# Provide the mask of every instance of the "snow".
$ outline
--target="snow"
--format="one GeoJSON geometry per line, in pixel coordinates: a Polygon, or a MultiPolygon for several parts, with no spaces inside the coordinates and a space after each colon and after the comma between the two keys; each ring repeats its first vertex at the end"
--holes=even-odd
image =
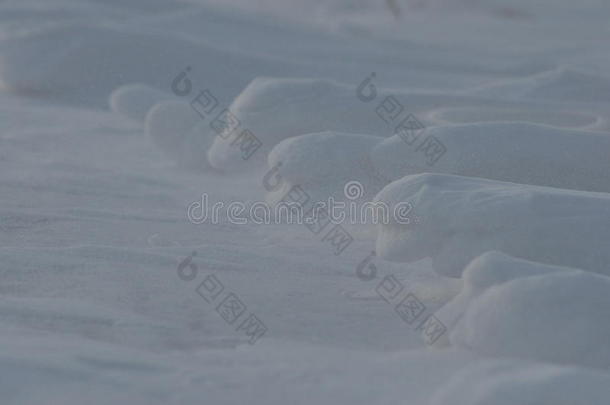
{"type": "Polygon", "coordinates": [[[285,404],[362,404],[469,405],[608,403],[610,255],[606,246],[610,236],[610,85],[607,28],[610,6],[602,1],[447,0],[0,0],[0,394],[3,404],[285,404]],[[226,208],[213,221],[191,221],[189,208],[206,198],[212,204],[274,205],[298,186],[312,201],[383,202],[393,208],[411,203],[408,223],[326,223],[318,227],[284,223],[256,224],[251,212],[240,215],[237,223],[226,208]],[[228,110],[239,124],[233,131],[222,126],[219,117],[228,110]],[[429,320],[446,329],[438,340],[430,341],[429,320]],[[388,279],[402,286],[393,298],[386,289],[388,279]],[[228,312],[227,299],[244,306],[240,314],[228,312]]]}

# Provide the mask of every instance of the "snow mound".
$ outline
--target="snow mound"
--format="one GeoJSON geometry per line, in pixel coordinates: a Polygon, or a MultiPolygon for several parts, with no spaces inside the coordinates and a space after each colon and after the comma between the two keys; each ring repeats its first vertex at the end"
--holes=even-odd
{"type": "Polygon", "coordinates": [[[562,102],[610,103],[610,79],[585,72],[561,67],[561,68],[544,72],[525,78],[516,79],[501,83],[497,83],[478,89],[474,93],[479,95],[497,97],[504,97],[562,102]]]}
{"type": "Polygon", "coordinates": [[[196,124],[200,121],[200,117],[193,110],[189,104],[181,101],[167,101],[156,104],[148,113],[145,119],[145,131],[152,141],[158,147],[170,158],[183,167],[199,169],[209,168],[206,157],[206,153],[212,141],[208,136],[209,134],[199,132],[196,124]]]}
{"type": "Polygon", "coordinates": [[[372,177],[364,164],[368,159],[368,155],[373,146],[380,141],[379,137],[363,135],[349,134],[328,131],[319,133],[298,136],[282,141],[271,150],[268,157],[269,169],[278,168],[274,183],[278,183],[277,176],[281,179],[281,184],[276,187],[268,187],[267,200],[271,203],[279,202],[294,186],[299,185],[318,201],[326,201],[330,196],[341,201],[345,200],[344,187],[349,181],[358,181],[362,187],[358,198],[370,200],[383,185],[372,177]]]}
{"type": "MultiPolygon", "coordinates": [[[[462,276],[463,282],[462,291],[435,313],[435,317],[441,321],[451,331],[462,317],[471,302],[489,288],[519,278],[527,277],[564,271],[575,271],[570,268],[547,265],[515,258],[502,253],[493,251],[485,253],[472,261],[465,269],[462,276]]],[[[450,344],[450,334],[445,334],[437,341],[437,345],[442,346],[450,344]]]]}
{"type": "MultiPolygon", "coordinates": [[[[87,26],[83,24],[60,24],[29,31],[20,36],[12,37],[0,42],[0,53],[2,57],[0,64],[0,76],[4,84],[10,89],[21,92],[69,92],[82,90],[108,94],[113,89],[125,83],[121,78],[130,78],[129,82],[142,81],[149,70],[155,66],[146,62],[153,62],[151,48],[163,49],[170,45],[185,49],[183,45],[164,37],[155,38],[141,33],[131,33],[98,25],[87,26]],[[54,44],[62,43],[62,48],[58,50],[54,44]],[[96,77],[95,83],[91,83],[91,77],[96,77]],[[143,69],[147,64],[149,69],[143,69]]],[[[171,73],[167,72],[166,81],[171,73]]]]}
{"type": "Polygon", "coordinates": [[[552,365],[532,364],[519,361],[501,360],[486,360],[467,366],[458,372],[434,394],[429,405],[514,405],[518,404],[537,405],[571,405],[575,404],[604,405],[610,396],[610,375],[592,370],[552,365]]]}
{"type": "Polygon", "coordinates": [[[143,84],[135,83],[119,87],[112,92],[109,98],[109,104],[112,111],[136,121],[140,122],[144,122],[147,112],[155,105],[162,101],[170,99],[170,95],[158,89],[143,84]]]}
{"type": "Polygon", "coordinates": [[[239,122],[239,129],[232,128],[216,138],[208,154],[210,163],[216,168],[227,171],[243,170],[253,166],[253,162],[264,163],[267,153],[282,140],[299,135],[329,131],[382,135],[388,126],[380,119],[371,119],[370,114],[373,107],[360,101],[357,97],[354,89],[333,81],[318,79],[295,79],[257,78],[250,83],[232,103],[229,110],[239,122]],[[239,148],[234,147],[236,140],[246,128],[262,142],[261,147],[252,158],[245,161],[239,148]]]}
{"type": "Polygon", "coordinates": [[[480,177],[511,182],[592,191],[610,192],[610,159],[606,156],[610,146],[610,135],[595,132],[561,129],[547,126],[516,122],[512,123],[483,123],[434,127],[428,128],[417,136],[406,136],[396,135],[381,142],[371,152],[372,162],[385,177],[395,180],[404,176],[425,172],[431,172],[480,177]],[[439,142],[441,146],[434,150],[431,145],[432,141],[439,142]]]}
{"type": "Polygon", "coordinates": [[[191,81],[194,87],[202,86],[206,83],[214,83],[217,92],[233,97],[254,76],[264,74],[276,74],[286,68],[280,63],[273,63],[257,57],[225,50],[190,37],[180,36],[167,32],[155,32],[153,28],[143,29],[137,24],[107,24],[87,22],[71,22],[45,25],[12,35],[0,41],[0,79],[5,87],[15,92],[30,94],[43,93],[70,95],[79,100],[99,100],[106,97],[117,87],[132,83],[142,83],[162,89],[168,89],[175,76],[184,69],[187,63],[192,64],[191,81]],[[245,66],[241,70],[234,66],[245,66]]]}
{"type": "Polygon", "coordinates": [[[488,289],[473,301],[451,334],[451,340],[456,346],[469,349],[479,354],[490,356],[536,359],[541,361],[604,368],[610,367],[610,326],[607,321],[607,310],[610,306],[610,277],[582,271],[570,271],[516,279],[488,289]]]}
{"type": "Polygon", "coordinates": [[[610,252],[603,246],[610,237],[610,195],[602,193],[590,193],[494,181],[486,179],[424,173],[405,177],[388,185],[375,197],[375,201],[385,202],[391,210],[399,204],[409,203],[413,207],[412,214],[416,221],[410,224],[402,224],[390,217],[390,224],[382,224],[379,228],[377,243],[377,253],[382,258],[394,261],[413,261],[431,257],[436,271],[440,274],[459,277],[467,263],[486,251],[498,250],[510,255],[534,261],[577,268],[610,274],[610,252]]]}

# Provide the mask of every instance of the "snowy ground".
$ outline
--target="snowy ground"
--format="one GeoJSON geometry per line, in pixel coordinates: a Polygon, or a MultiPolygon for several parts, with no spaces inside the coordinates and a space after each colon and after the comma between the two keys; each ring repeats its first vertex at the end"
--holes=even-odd
{"type": "Polygon", "coordinates": [[[610,402],[610,252],[610,24],[610,4],[600,0],[513,0],[259,0],[0,0],[0,396],[3,404],[255,404],[598,405],[610,402]],[[310,202],[332,198],[358,207],[376,200],[395,212],[406,207],[407,220],[375,225],[366,220],[339,224],[259,224],[248,211],[263,202],[272,210],[280,201],[306,195],[310,202]],[[202,194],[210,204],[240,202],[248,209],[235,217],[225,209],[203,220],[202,194]],[[234,115],[224,124],[214,119],[226,108],[234,115]]]}

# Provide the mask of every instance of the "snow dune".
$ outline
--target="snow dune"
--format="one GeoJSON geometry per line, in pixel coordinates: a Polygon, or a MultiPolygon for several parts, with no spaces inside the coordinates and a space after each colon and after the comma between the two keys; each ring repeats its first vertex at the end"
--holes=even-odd
{"type": "Polygon", "coordinates": [[[214,140],[209,133],[202,132],[198,125],[201,119],[188,103],[178,100],[169,100],[154,105],[148,112],[145,118],[145,130],[149,138],[168,157],[183,167],[200,170],[210,169],[205,153],[214,140]]]}
{"type": "MultiPolygon", "coordinates": [[[[199,152],[207,154],[209,163],[217,169],[230,172],[244,172],[263,163],[268,152],[279,142],[295,136],[326,131],[363,134],[384,137],[400,134],[406,125],[416,125],[422,128],[441,125],[443,129],[430,128],[430,133],[447,143],[452,143],[453,156],[447,159],[455,174],[476,175],[473,170],[486,171],[488,176],[494,176],[493,162],[502,157],[505,165],[522,166],[515,164],[515,159],[532,159],[520,163],[542,166],[544,170],[554,172],[556,166],[576,167],[575,180],[566,179],[565,187],[608,190],[607,185],[588,185],[587,178],[591,184],[600,174],[580,173],[577,160],[590,155],[595,170],[607,173],[607,161],[599,157],[600,151],[607,147],[607,136],[593,137],[602,133],[577,130],[607,128],[607,118],[598,112],[567,111],[562,107],[548,109],[528,100],[510,101],[509,95],[481,95],[474,91],[444,93],[415,91],[403,89],[384,90],[374,85],[373,76],[368,76],[356,87],[330,80],[312,79],[259,77],[250,82],[229,105],[223,105],[214,92],[208,93],[206,102],[209,112],[195,125],[204,138],[211,137],[215,140],[210,148],[199,152]],[[246,129],[262,143],[259,152],[245,163],[241,149],[234,147],[246,129]],[[209,123],[227,107],[233,124],[222,131],[214,130],[209,123]],[[471,123],[470,127],[460,128],[448,124],[471,123]],[[470,168],[467,160],[472,160],[470,168]]],[[[164,97],[140,86],[131,85],[116,90],[111,99],[111,105],[116,105],[118,97],[122,97],[124,114],[129,116],[132,109],[141,117],[145,109],[164,97]]],[[[405,146],[399,142],[400,136],[386,147],[379,147],[383,162],[387,162],[386,149],[393,150],[391,162],[398,158],[414,161],[410,166],[417,166],[420,159],[413,159],[412,152],[417,149],[416,139],[407,140],[405,146]]],[[[541,174],[541,179],[532,177],[534,184],[565,186],[541,174]]],[[[529,182],[525,175],[507,172],[508,180],[529,182]]],[[[193,95],[184,99],[196,108],[201,99],[193,95]]],[[[395,180],[400,172],[385,175],[395,180]]],[[[196,148],[197,139],[193,139],[192,148],[196,148]]],[[[174,133],[168,129],[168,137],[174,133]]],[[[542,170],[536,167],[534,173],[542,170]]]]}
{"type": "Polygon", "coordinates": [[[514,258],[498,252],[488,252],[476,258],[464,270],[462,291],[454,298],[437,311],[434,315],[451,330],[438,345],[451,345],[487,356],[504,357],[518,357],[526,359],[608,369],[609,365],[609,330],[603,320],[608,304],[610,277],[565,267],[553,266],[514,258]]]}
{"type": "Polygon", "coordinates": [[[281,197],[294,185],[306,185],[308,190],[323,200],[329,197],[340,198],[345,184],[351,180],[361,183],[368,199],[389,183],[405,176],[428,172],[470,176],[527,184],[594,191],[610,191],[610,164],[606,151],[610,149],[610,136],[604,133],[570,130],[525,123],[482,123],[476,124],[442,126],[407,132],[386,139],[355,134],[326,132],[297,136],[280,142],[269,152],[268,169],[275,168],[285,180],[284,187],[271,193],[281,197]],[[437,141],[441,149],[439,153],[426,146],[430,140],[437,141]]]}
{"type": "Polygon", "coordinates": [[[541,361],[606,369],[610,366],[610,329],[605,321],[606,311],[610,306],[610,277],[582,271],[561,271],[549,274],[518,278],[489,288],[472,301],[451,335],[452,343],[458,347],[467,348],[481,355],[504,357],[516,357],[541,361]]]}
{"type": "Polygon", "coordinates": [[[607,404],[610,397],[610,331],[607,320],[610,303],[610,92],[607,24],[610,6],[599,1],[451,0],[0,0],[0,395],[7,404],[229,404],[407,404],[420,405],[607,404]],[[224,211],[216,222],[190,223],[187,210],[205,194],[215,203],[240,202],[251,208],[257,199],[275,204],[297,185],[312,199],[410,204],[409,223],[345,227],[353,239],[342,255],[333,254],[331,233],[282,224],[234,224],[224,211]],[[269,327],[265,336],[251,346],[237,321],[201,296],[202,281],[213,273],[243,304],[269,327]],[[418,320],[409,319],[406,303],[423,305],[448,330],[429,351],[418,320]],[[403,283],[394,301],[379,292],[389,279],[403,283]],[[189,282],[175,273],[188,257],[195,277],[189,282]],[[362,281],[362,265],[375,276],[362,281]],[[354,196],[347,193],[347,183],[358,186],[354,196]]]}
{"type": "Polygon", "coordinates": [[[137,122],[141,123],[145,122],[146,116],[151,109],[157,104],[163,101],[172,99],[171,95],[160,90],[146,85],[137,83],[118,87],[110,94],[109,103],[111,110],[116,113],[127,117],[137,122]]]}
{"type": "Polygon", "coordinates": [[[5,87],[14,92],[29,94],[45,94],[77,101],[96,102],[118,87],[135,83],[144,83],[168,91],[173,78],[190,63],[196,66],[191,76],[196,83],[213,83],[217,89],[222,89],[222,94],[233,96],[251,80],[251,72],[258,71],[258,75],[278,74],[283,70],[281,62],[272,63],[259,57],[227,51],[217,46],[187,38],[157,32],[153,29],[138,30],[131,24],[84,23],[77,21],[51,24],[26,31],[19,35],[6,38],[0,42],[0,77],[5,87]],[[241,69],[227,69],[226,67],[236,63],[248,66],[248,73],[241,69]],[[57,42],[62,44],[61,49],[56,49],[57,42]],[[207,60],[216,60],[214,64],[206,63],[207,60]]]}
{"type": "Polygon", "coordinates": [[[589,193],[503,182],[478,178],[426,173],[405,177],[388,185],[374,198],[392,207],[399,203],[410,202],[413,207],[413,215],[419,218],[419,222],[406,225],[391,221],[388,225],[380,224],[377,241],[377,251],[381,258],[398,261],[415,261],[428,257],[432,258],[435,270],[440,274],[456,277],[460,276],[466,264],[475,257],[489,250],[498,250],[510,255],[530,260],[610,274],[610,257],[603,245],[610,237],[610,195],[603,193],[589,193]]]}
{"type": "Polygon", "coordinates": [[[371,176],[371,167],[365,166],[369,159],[369,152],[381,139],[374,136],[339,133],[328,131],[291,138],[278,144],[269,154],[268,163],[270,170],[277,171],[277,176],[282,180],[279,187],[269,189],[266,198],[271,203],[279,201],[293,186],[299,185],[310,193],[315,201],[326,201],[330,196],[340,201],[345,200],[344,187],[350,181],[358,180],[362,186],[361,195],[357,196],[362,200],[371,200],[378,189],[385,185],[382,180],[371,176]]]}
{"type": "MultiPolygon", "coordinates": [[[[462,289],[458,294],[435,313],[436,317],[451,330],[455,327],[472,301],[490,287],[518,278],[547,274],[559,271],[573,271],[570,268],[548,265],[515,258],[496,251],[489,251],[477,257],[467,265],[462,274],[462,289]]],[[[439,347],[450,345],[450,335],[447,334],[437,341],[439,347]]]]}

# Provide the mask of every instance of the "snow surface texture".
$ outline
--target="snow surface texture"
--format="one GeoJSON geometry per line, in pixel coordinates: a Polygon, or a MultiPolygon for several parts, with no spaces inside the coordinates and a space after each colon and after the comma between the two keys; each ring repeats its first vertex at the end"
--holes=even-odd
{"type": "Polygon", "coordinates": [[[594,0],[381,0],[0,0],[0,396],[2,404],[183,405],[197,404],[470,405],[609,403],[608,291],[610,86],[610,44],[607,40],[610,3],[594,0]],[[368,203],[376,197],[391,204],[412,202],[409,225],[340,224],[353,240],[339,255],[330,232],[297,225],[253,223],[251,211],[232,217],[226,208],[212,216],[212,204],[239,202],[250,208],[265,199],[273,205],[298,184],[315,200],[337,199],[368,203]],[[251,313],[266,325],[266,333],[253,345],[241,322],[251,313]],[[430,346],[422,321],[433,314],[447,331],[430,346]],[[203,280],[212,275],[225,287],[218,301],[202,296],[203,280]],[[236,131],[211,126],[220,111],[227,109],[240,121],[236,131]],[[205,222],[193,221],[190,210],[204,195],[210,201],[205,222]],[[219,300],[234,297],[247,309],[234,320],[219,300]],[[435,162],[421,142],[433,139],[447,149],[435,162]],[[218,104],[209,115],[195,101],[203,92],[218,104]],[[425,126],[422,131],[396,131],[408,116],[425,126]],[[261,143],[253,155],[245,154],[245,129],[261,143]],[[360,182],[357,198],[345,194],[347,182],[360,182]],[[394,279],[402,286],[394,298],[384,288],[394,279]]]}

